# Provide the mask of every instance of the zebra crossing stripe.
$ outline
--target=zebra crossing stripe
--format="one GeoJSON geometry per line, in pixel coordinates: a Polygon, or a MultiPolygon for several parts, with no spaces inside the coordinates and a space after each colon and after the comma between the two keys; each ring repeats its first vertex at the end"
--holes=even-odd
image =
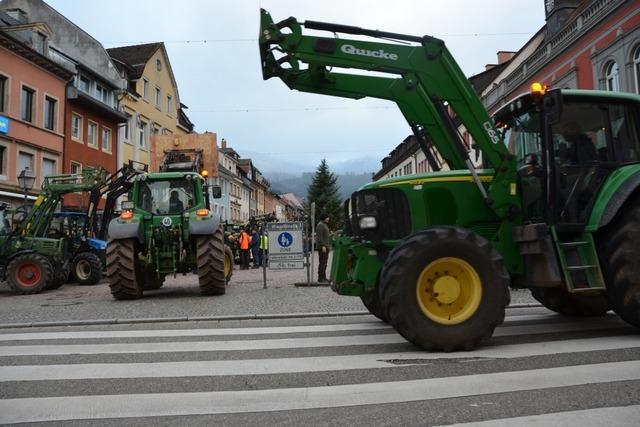
{"type": "Polygon", "coordinates": [[[449,425],[446,427],[504,427],[523,426],[536,427],[559,426],[568,426],[572,425],[584,427],[599,427],[603,426],[612,427],[627,427],[636,425],[640,419],[640,405],[631,405],[633,406],[598,408],[585,410],[561,412],[547,414],[490,420],[478,422],[465,423],[449,425]]]}
{"type": "Polygon", "coordinates": [[[0,367],[0,382],[15,381],[145,378],[219,376],[243,374],[248,375],[280,374],[315,372],[341,370],[390,368],[412,364],[424,364],[436,359],[502,359],[566,353],[571,353],[640,347],[640,342],[636,336],[621,336],[522,344],[495,346],[480,348],[471,354],[466,352],[450,353],[406,352],[334,356],[204,361],[140,363],[108,363],[45,365],[24,365],[0,367]],[[394,361],[405,361],[400,366],[394,361]]]}
{"type": "Polygon", "coordinates": [[[0,423],[27,423],[32,422],[121,418],[125,417],[180,416],[204,414],[223,414],[327,408],[407,402],[542,389],[621,381],[640,380],[640,361],[618,362],[542,369],[417,380],[304,388],[185,393],[162,393],[5,399],[0,401],[0,423]]]}

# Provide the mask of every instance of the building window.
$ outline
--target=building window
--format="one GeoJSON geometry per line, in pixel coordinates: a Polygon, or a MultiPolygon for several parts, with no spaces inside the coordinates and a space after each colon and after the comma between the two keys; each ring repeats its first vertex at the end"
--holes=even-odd
{"type": "Polygon", "coordinates": [[[82,172],[82,165],[79,163],[74,162],[72,161],[70,165],[70,173],[73,174],[81,174],[82,172]]]}
{"type": "Polygon", "coordinates": [[[142,86],[143,84],[142,91],[143,99],[144,99],[148,101],[149,91],[149,81],[145,78],[143,78],[142,86]]]}
{"type": "Polygon", "coordinates": [[[155,104],[156,108],[160,109],[161,105],[161,91],[160,89],[156,87],[155,90],[155,104]]]}
{"type": "Polygon", "coordinates": [[[5,177],[6,173],[6,166],[5,162],[6,156],[6,147],[1,145],[0,146],[0,176],[5,177]]]}
{"type": "Polygon", "coordinates": [[[55,130],[56,114],[56,100],[50,97],[46,96],[45,98],[44,111],[44,128],[51,130],[55,130]]]}
{"type": "Polygon", "coordinates": [[[82,91],[88,94],[92,93],[91,92],[91,81],[86,76],[82,75],[79,76],[78,88],[82,91]]]}
{"type": "Polygon", "coordinates": [[[46,35],[43,34],[39,32],[37,32],[34,37],[34,45],[35,43],[34,49],[39,53],[46,56],[46,45],[47,39],[46,35]]]}
{"type": "Polygon", "coordinates": [[[7,108],[8,86],[8,79],[6,76],[0,75],[0,112],[6,112],[7,108]]]}
{"type": "Polygon", "coordinates": [[[34,106],[35,90],[32,89],[25,86],[22,87],[21,108],[21,119],[28,122],[33,122],[34,110],[34,106]]]}
{"type": "Polygon", "coordinates": [[[82,117],[74,113],[73,112],[71,120],[72,138],[76,140],[81,142],[82,140],[82,117]]]}
{"type": "Polygon", "coordinates": [[[105,87],[99,84],[96,84],[96,98],[105,104],[110,105],[111,105],[110,98],[110,91],[105,87]]]}
{"type": "Polygon", "coordinates": [[[157,71],[161,71],[162,67],[162,63],[160,59],[157,59],[156,62],[156,67],[157,71]]]}
{"type": "Polygon", "coordinates": [[[635,79],[635,91],[640,94],[640,45],[635,48],[633,55],[634,81],[635,79]]]}
{"type": "Polygon", "coordinates": [[[111,130],[108,128],[103,127],[102,130],[102,150],[105,152],[111,153],[112,151],[111,130]]]}
{"type": "Polygon", "coordinates": [[[620,91],[619,78],[619,69],[618,65],[615,61],[611,61],[606,64],[605,71],[606,90],[611,91],[620,91]]]}
{"type": "Polygon", "coordinates": [[[97,123],[96,123],[89,121],[88,124],[87,141],[87,145],[95,147],[97,147],[97,135],[98,127],[97,123]]]}
{"type": "Polygon", "coordinates": [[[34,155],[30,153],[19,151],[18,158],[18,167],[15,173],[19,174],[23,170],[27,169],[33,173],[34,169],[34,155]]]}
{"type": "Polygon", "coordinates": [[[42,174],[43,178],[48,176],[55,175],[56,173],[56,161],[52,159],[44,158],[43,157],[42,164],[42,174]]]}
{"type": "Polygon", "coordinates": [[[169,94],[167,97],[167,115],[171,116],[172,115],[173,107],[173,103],[172,98],[169,94]]]}
{"type": "Polygon", "coordinates": [[[131,114],[125,113],[127,119],[126,122],[119,127],[119,132],[120,134],[119,138],[123,141],[127,143],[131,143],[131,127],[130,125],[132,116],[130,115],[131,114]]]}
{"type": "Polygon", "coordinates": [[[138,141],[139,147],[144,148],[148,147],[147,146],[148,126],[148,124],[147,123],[139,119],[138,122],[138,141]]]}

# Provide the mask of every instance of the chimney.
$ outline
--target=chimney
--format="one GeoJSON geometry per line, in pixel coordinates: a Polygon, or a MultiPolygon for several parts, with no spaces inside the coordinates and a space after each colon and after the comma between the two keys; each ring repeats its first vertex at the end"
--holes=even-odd
{"type": "Polygon", "coordinates": [[[226,149],[227,147],[227,142],[225,138],[222,138],[221,143],[221,147],[222,149],[226,149]]]}
{"type": "Polygon", "coordinates": [[[502,64],[510,60],[515,56],[516,52],[510,51],[499,51],[497,52],[498,64],[502,64]]]}

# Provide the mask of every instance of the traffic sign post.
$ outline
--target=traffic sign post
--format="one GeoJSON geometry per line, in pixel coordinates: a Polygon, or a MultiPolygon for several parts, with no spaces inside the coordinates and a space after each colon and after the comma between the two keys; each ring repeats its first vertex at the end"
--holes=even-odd
{"type": "Polygon", "coordinates": [[[268,223],[267,228],[269,243],[269,269],[304,269],[303,227],[303,222],[286,222],[284,223],[268,223]]]}

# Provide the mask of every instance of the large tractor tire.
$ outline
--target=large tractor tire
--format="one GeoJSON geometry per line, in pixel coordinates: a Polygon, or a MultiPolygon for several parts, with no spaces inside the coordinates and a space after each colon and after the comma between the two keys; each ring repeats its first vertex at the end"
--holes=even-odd
{"type": "Polygon", "coordinates": [[[369,312],[384,322],[388,322],[387,317],[383,308],[381,299],[380,294],[380,289],[376,287],[364,293],[360,298],[369,312]]]}
{"type": "Polygon", "coordinates": [[[381,288],[382,305],[391,325],[410,342],[427,350],[472,350],[483,340],[490,338],[495,328],[504,321],[505,308],[509,303],[509,276],[504,266],[503,259],[487,240],[471,231],[451,226],[439,226],[418,232],[408,237],[391,252],[383,267],[380,284],[381,288]]]}
{"type": "Polygon", "coordinates": [[[227,284],[229,283],[231,278],[233,274],[234,262],[234,255],[231,249],[225,244],[224,247],[224,270],[225,280],[227,284]]]}
{"type": "Polygon", "coordinates": [[[135,263],[136,258],[135,241],[132,239],[124,239],[120,240],[110,240],[107,246],[106,255],[107,275],[111,292],[113,297],[118,300],[127,299],[136,299],[141,297],[143,293],[142,285],[138,281],[135,263]]]}
{"type": "Polygon", "coordinates": [[[605,295],[598,291],[589,291],[589,293],[570,293],[563,287],[531,288],[531,295],[545,307],[553,311],[566,316],[589,317],[604,316],[609,309],[609,304],[605,295]]]}
{"type": "Polygon", "coordinates": [[[94,285],[100,282],[102,278],[103,266],[102,262],[96,254],[91,252],[80,252],[73,258],[71,271],[74,281],[81,285],[94,285]]]}
{"type": "Polygon", "coordinates": [[[54,270],[54,275],[53,280],[50,281],[46,288],[48,290],[52,290],[60,288],[63,285],[68,282],[70,273],[70,267],[69,263],[65,263],[54,270]]]}
{"type": "Polygon", "coordinates": [[[212,235],[198,236],[196,241],[197,259],[197,269],[201,294],[206,295],[220,295],[224,294],[226,290],[224,262],[225,253],[224,248],[223,233],[220,227],[212,235]]]}
{"type": "Polygon", "coordinates": [[[598,251],[607,289],[607,298],[612,309],[626,322],[636,327],[640,327],[640,263],[637,256],[640,252],[640,202],[636,199],[635,203],[623,206],[617,217],[603,230],[597,236],[598,251]]]}
{"type": "Polygon", "coordinates": [[[7,269],[7,280],[8,284],[13,291],[20,294],[33,294],[38,293],[47,288],[50,282],[54,280],[54,270],[52,265],[49,260],[45,257],[36,253],[30,253],[22,255],[18,255],[9,262],[7,269]]]}

